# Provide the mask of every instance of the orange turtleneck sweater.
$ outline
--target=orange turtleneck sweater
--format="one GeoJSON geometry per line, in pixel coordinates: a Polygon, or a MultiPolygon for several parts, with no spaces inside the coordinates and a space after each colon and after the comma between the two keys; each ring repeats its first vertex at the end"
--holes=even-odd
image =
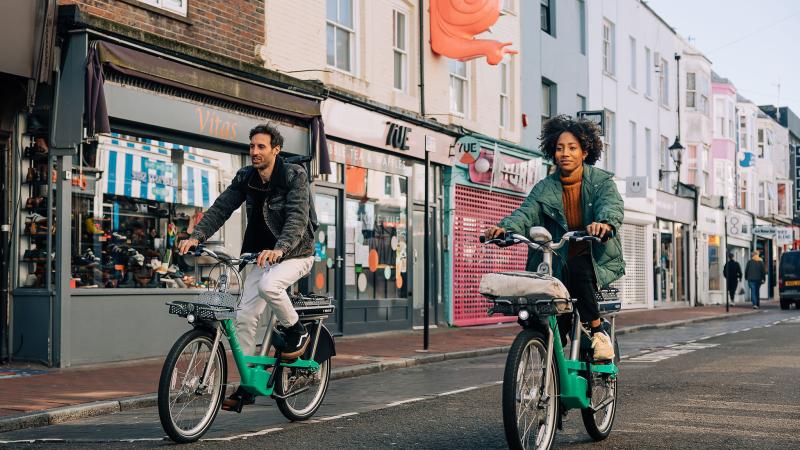
{"type": "MultiPolygon", "coordinates": [[[[570,176],[565,177],[562,173],[560,177],[563,189],[563,205],[569,231],[582,230],[581,191],[582,183],[583,167],[581,164],[570,176]]],[[[573,243],[569,246],[568,258],[584,253],[588,248],[585,242],[573,243]]]]}

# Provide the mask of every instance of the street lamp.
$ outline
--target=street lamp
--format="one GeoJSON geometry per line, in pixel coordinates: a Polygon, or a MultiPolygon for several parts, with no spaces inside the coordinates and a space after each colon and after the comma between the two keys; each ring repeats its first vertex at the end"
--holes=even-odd
{"type": "Polygon", "coordinates": [[[682,155],[684,148],[680,142],[680,101],[681,97],[680,92],[680,62],[681,56],[676,52],[674,56],[677,67],[676,73],[677,83],[676,82],[677,92],[676,102],[677,120],[677,133],[674,143],[668,148],[671,158],[676,166],[676,170],[671,170],[659,169],[659,182],[663,179],[665,173],[671,173],[676,172],[678,178],[676,183],[675,194],[678,195],[680,182],[680,168],[682,161],[682,155]]]}

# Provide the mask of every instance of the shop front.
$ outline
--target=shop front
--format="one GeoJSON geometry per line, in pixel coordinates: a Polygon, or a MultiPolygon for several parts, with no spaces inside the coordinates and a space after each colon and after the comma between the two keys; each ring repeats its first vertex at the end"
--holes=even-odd
{"type": "Polygon", "coordinates": [[[777,264],[775,232],[775,226],[769,222],[760,218],[756,218],[755,225],[753,229],[753,233],[754,249],[759,252],[767,270],[767,277],[766,282],[761,285],[759,295],[760,299],[772,299],[775,293],[774,290],[777,278],[777,264]]]}
{"type": "Polygon", "coordinates": [[[690,303],[690,287],[693,283],[688,274],[695,272],[690,269],[693,259],[691,253],[692,246],[691,225],[695,221],[694,204],[692,199],[677,196],[661,191],[657,191],[656,200],[656,211],[657,221],[652,238],[653,242],[654,294],[654,306],[658,307],[685,304],[690,303]]]}
{"type": "Polygon", "coordinates": [[[488,311],[491,304],[479,294],[478,287],[482,274],[499,271],[524,270],[527,256],[527,247],[518,246],[501,249],[483,246],[478,240],[479,236],[488,226],[495,225],[521,204],[535,183],[545,176],[547,168],[540,156],[478,136],[467,135],[460,138],[456,146],[456,163],[445,176],[446,220],[448,229],[452,229],[446,253],[446,264],[453,269],[446,274],[445,286],[447,298],[451,300],[448,316],[448,322],[459,327],[517,320],[513,317],[489,316],[488,311]]]}
{"type": "Polygon", "coordinates": [[[430,323],[433,327],[441,321],[443,311],[441,287],[442,271],[442,168],[451,165],[450,150],[455,139],[450,135],[336,99],[327,99],[323,109],[332,173],[315,180],[315,201],[320,221],[316,260],[311,276],[312,291],[333,296],[340,307],[331,331],[340,335],[421,327],[424,323],[425,277],[429,277],[430,323]],[[431,164],[427,185],[425,175],[425,158],[427,152],[431,164]],[[430,265],[426,267],[424,261],[425,245],[430,249],[430,265]],[[425,190],[429,193],[429,212],[425,211],[425,190]],[[430,231],[425,235],[426,215],[430,231]]]}
{"type": "MultiPolygon", "coordinates": [[[[43,141],[26,150],[22,175],[18,260],[14,298],[14,342],[16,359],[39,360],[51,365],[63,366],[161,356],[187,325],[167,313],[164,301],[188,299],[215,285],[213,261],[176,254],[176,243],[188,236],[202,216],[247,161],[250,128],[268,122],[276,126],[284,136],[283,156],[310,156],[309,122],[320,116],[320,98],[313,95],[293,94],[262,84],[235,79],[188,64],[177,58],[164,58],[123,42],[94,41],[86,31],[70,35],[59,89],[68,89],[71,97],[57,96],[52,146],[43,141]],[[86,61],[96,54],[105,76],[91,81],[100,83],[103,101],[96,103],[96,91],[86,92],[86,61]],[[83,105],[88,104],[87,115],[97,107],[107,112],[107,129],[82,126],[83,105]],[[246,99],[206,89],[209,85],[228,86],[252,94],[246,99]]],[[[246,217],[242,207],[207,243],[232,255],[239,254],[246,217]]]]}
{"type": "Polygon", "coordinates": [[[625,275],[611,285],[618,289],[623,303],[623,309],[653,308],[653,295],[651,291],[655,274],[651,267],[653,248],[652,236],[656,225],[655,202],[653,197],[636,197],[632,195],[625,195],[625,202],[624,219],[619,232],[625,264],[625,275]]]}
{"type": "Polygon", "coordinates": [[[725,280],[722,274],[726,258],[725,251],[726,247],[725,238],[725,210],[699,205],[697,230],[698,229],[699,285],[698,300],[704,304],[721,304],[725,302],[725,280]]]}
{"type": "MultiPolygon", "coordinates": [[[[738,262],[743,271],[749,258],[753,244],[753,237],[752,230],[753,218],[749,215],[737,210],[727,210],[726,223],[727,234],[726,238],[727,246],[727,253],[732,253],[736,262],[738,262]]],[[[735,302],[744,302],[749,301],[746,290],[746,281],[743,280],[739,285],[745,289],[738,289],[735,298],[735,302]]],[[[727,255],[723,255],[726,262],[727,260],[727,255]]]]}

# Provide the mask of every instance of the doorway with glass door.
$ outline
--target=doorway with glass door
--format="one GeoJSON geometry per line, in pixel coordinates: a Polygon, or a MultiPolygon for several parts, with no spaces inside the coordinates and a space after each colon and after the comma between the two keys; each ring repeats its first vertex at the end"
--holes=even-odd
{"type": "Polygon", "coordinates": [[[342,245],[337,223],[340,223],[342,190],[333,188],[316,186],[314,199],[319,225],[315,238],[315,261],[310,274],[309,287],[310,291],[316,294],[325,295],[333,297],[336,309],[333,315],[326,320],[325,324],[334,335],[341,335],[343,331],[341,318],[343,313],[342,306],[343,290],[341,273],[344,269],[342,245]]]}

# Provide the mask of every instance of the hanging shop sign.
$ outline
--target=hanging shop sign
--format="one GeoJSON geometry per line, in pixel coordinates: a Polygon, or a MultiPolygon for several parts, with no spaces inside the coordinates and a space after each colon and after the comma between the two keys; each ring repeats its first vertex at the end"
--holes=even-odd
{"type": "Polygon", "coordinates": [[[468,166],[475,163],[480,155],[481,151],[481,146],[479,141],[473,136],[466,135],[459,138],[455,144],[456,156],[456,162],[461,165],[468,166]]]}
{"type": "Polygon", "coordinates": [[[485,185],[495,188],[499,188],[527,194],[538,180],[541,164],[538,159],[527,160],[503,154],[499,149],[493,151],[483,148],[474,163],[468,165],[469,177],[473,183],[485,185]]]}

